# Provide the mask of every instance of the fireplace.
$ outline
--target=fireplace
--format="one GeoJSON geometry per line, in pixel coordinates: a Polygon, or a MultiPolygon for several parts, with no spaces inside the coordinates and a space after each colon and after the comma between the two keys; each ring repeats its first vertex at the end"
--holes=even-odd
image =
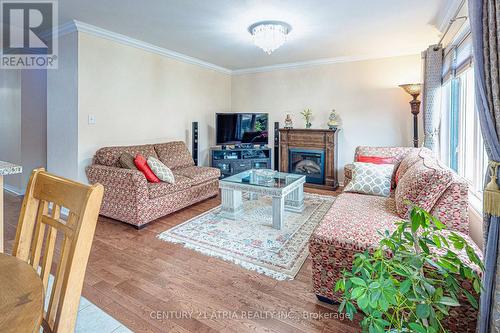
{"type": "Polygon", "coordinates": [[[324,178],[324,150],[301,149],[295,148],[289,148],[289,162],[288,164],[289,168],[288,172],[297,174],[306,175],[306,183],[319,184],[323,184],[325,179],[324,178]]]}
{"type": "Polygon", "coordinates": [[[326,189],[335,189],[338,187],[337,170],[337,131],[324,129],[279,129],[279,169],[283,172],[289,172],[302,174],[306,176],[306,185],[312,187],[326,189]]]}

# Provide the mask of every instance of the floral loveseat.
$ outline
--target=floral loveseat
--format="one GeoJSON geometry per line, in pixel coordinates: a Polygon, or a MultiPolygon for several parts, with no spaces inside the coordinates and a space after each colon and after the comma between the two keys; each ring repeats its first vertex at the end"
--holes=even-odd
{"type": "MultiPolygon", "coordinates": [[[[333,291],[336,282],[341,276],[343,271],[351,269],[354,255],[377,246],[381,238],[377,232],[387,230],[392,232],[395,228],[395,222],[407,218],[408,208],[403,199],[407,199],[435,215],[451,230],[461,233],[479,255],[479,250],[472,240],[467,236],[469,232],[468,209],[468,185],[466,181],[434,159],[432,152],[425,148],[382,147],[357,147],[355,154],[355,162],[360,155],[368,156],[391,157],[396,165],[397,184],[390,197],[383,197],[352,193],[340,194],[311,237],[309,245],[312,262],[313,280],[314,290],[319,300],[329,302],[339,302],[341,295],[333,291]]],[[[451,313],[447,325],[450,330],[458,332],[474,332],[476,323],[477,313],[471,306],[463,306],[451,313]]],[[[345,182],[350,182],[352,166],[348,165],[345,169],[345,182]]],[[[464,252],[463,259],[467,258],[464,252]]]]}
{"type": "Polygon", "coordinates": [[[218,181],[220,174],[220,170],[215,168],[194,166],[194,162],[184,142],[179,141],[159,144],[152,144],[135,146],[105,147],[98,150],[93,159],[93,164],[86,168],[86,173],[90,184],[101,183],[105,189],[103,201],[100,214],[115,219],[131,224],[138,228],[142,227],[149,222],[208,198],[218,195],[218,181]],[[175,185],[163,182],[157,183],[148,183],[142,171],[125,169],[118,166],[120,155],[125,152],[133,155],[140,154],[146,157],[152,156],[159,159],[173,171],[175,179],[175,185]]]}

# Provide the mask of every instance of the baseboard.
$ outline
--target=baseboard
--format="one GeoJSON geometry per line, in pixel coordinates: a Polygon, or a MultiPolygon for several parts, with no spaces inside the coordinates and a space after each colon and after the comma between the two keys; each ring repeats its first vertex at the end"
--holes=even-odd
{"type": "Polygon", "coordinates": [[[7,191],[8,192],[17,196],[23,196],[25,193],[25,189],[23,189],[21,190],[13,186],[6,184],[4,184],[3,189],[7,191]]]}

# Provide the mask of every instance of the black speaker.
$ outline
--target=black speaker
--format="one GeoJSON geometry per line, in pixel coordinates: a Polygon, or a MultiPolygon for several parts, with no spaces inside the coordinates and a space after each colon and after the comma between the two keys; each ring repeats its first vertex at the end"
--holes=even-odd
{"type": "Polygon", "coordinates": [[[275,122],[274,125],[274,169],[278,172],[280,167],[279,162],[279,147],[280,143],[279,134],[279,122],[275,122]]]}
{"type": "Polygon", "coordinates": [[[198,149],[199,137],[198,122],[192,122],[192,156],[196,166],[198,166],[198,149]]]}

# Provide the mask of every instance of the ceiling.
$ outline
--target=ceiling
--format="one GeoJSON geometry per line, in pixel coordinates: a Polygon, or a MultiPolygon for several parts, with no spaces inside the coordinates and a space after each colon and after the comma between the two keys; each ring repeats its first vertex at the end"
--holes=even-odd
{"type": "Polygon", "coordinates": [[[146,1],[128,0],[59,0],[59,23],[65,23],[73,19],[174,51],[232,70],[306,61],[329,58],[373,58],[417,53],[439,40],[440,32],[437,27],[443,23],[438,19],[449,8],[450,4],[459,0],[370,0],[194,0],[150,0],[146,1]],[[247,31],[249,25],[260,20],[281,20],[290,23],[293,28],[287,43],[270,55],[254,46],[247,31]]]}

